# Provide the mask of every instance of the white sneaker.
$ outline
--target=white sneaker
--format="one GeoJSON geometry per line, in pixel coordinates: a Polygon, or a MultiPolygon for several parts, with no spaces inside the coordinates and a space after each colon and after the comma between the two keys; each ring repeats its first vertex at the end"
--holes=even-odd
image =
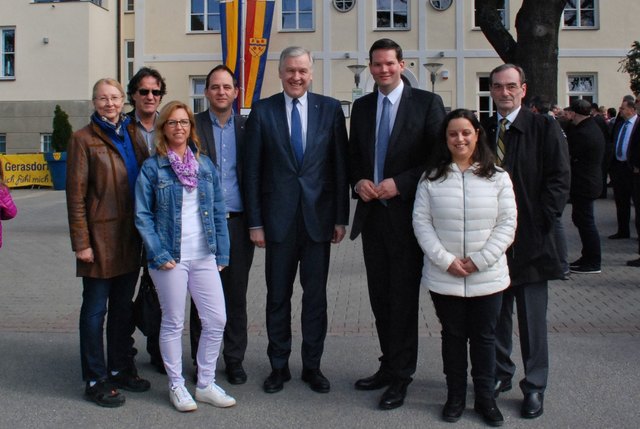
{"type": "Polygon", "coordinates": [[[178,411],[184,412],[193,411],[197,409],[197,405],[196,403],[184,385],[179,386],[171,387],[169,394],[171,402],[178,411]]]}
{"type": "Polygon", "coordinates": [[[228,395],[225,391],[214,383],[213,383],[205,388],[196,388],[195,396],[198,401],[205,402],[221,408],[230,407],[236,404],[236,400],[232,397],[228,395]]]}

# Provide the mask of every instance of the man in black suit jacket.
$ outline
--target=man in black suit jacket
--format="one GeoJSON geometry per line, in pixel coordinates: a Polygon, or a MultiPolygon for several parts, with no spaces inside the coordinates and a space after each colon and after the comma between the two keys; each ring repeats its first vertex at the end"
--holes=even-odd
{"type": "Polygon", "coordinates": [[[298,47],[289,47],[281,52],[279,67],[279,75],[284,91],[254,104],[247,123],[245,170],[246,205],[251,239],[259,247],[266,247],[267,316],[268,350],[272,371],[264,383],[265,393],[278,392],[290,378],[288,362],[291,351],[291,295],[298,265],[303,292],[302,301],[302,380],[308,383],[312,390],[323,393],[330,391],[330,383],[319,369],[327,327],[326,287],[331,243],[339,243],[344,236],[349,214],[347,159],[347,136],[343,111],[338,100],[306,91],[312,81],[313,63],[309,50],[298,47]]]}
{"type": "MultiPolygon", "coordinates": [[[[247,346],[247,309],[246,296],[250,270],[254,253],[254,246],[250,239],[246,220],[242,185],[243,175],[243,151],[245,128],[245,118],[239,115],[233,115],[232,106],[238,95],[237,81],[231,70],[223,64],[213,68],[208,75],[206,81],[205,96],[209,102],[209,109],[196,115],[196,131],[201,143],[203,153],[211,158],[219,173],[225,201],[230,242],[230,262],[228,267],[220,272],[224,292],[227,321],[225,328],[223,354],[227,379],[232,384],[242,384],[246,382],[247,376],[242,364],[247,346]]],[[[201,329],[201,324],[196,307],[192,300],[190,318],[191,346],[192,357],[195,361],[201,329]]]]}
{"type": "MultiPolygon", "coordinates": [[[[631,119],[636,118],[629,137],[627,155],[628,167],[631,174],[632,189],[631,194],[634,206],[635,216],[636,231],[640,231],[640,115],[631,115],[631,119]]],[[[627,261],[627,266],[640,267],[640,258],[627,261]]],[[[636,99],[633,104],[637,107],[640,106],[640,99],[636,99]]],[[[619,124],[617,130],[623,125],[619,124]]],[[[640,242],[638,252],[640,253],[640,242]]]]}
{"type": "Polygon", "coordinates": [[[361,232],[370,300],[381,347],[380,368],[374,375],[357,381],[354,387],[359,390],[374,390],[388,386],[379,403],[381,409],[397,408],[403,404],[407,387],[416,368],[418,343],[418,304],[423,255],[414,235],[412,225],[412,211],[417,184],[425,168],[431,148],[435,143],[445,112],[441,98],[435,94],[410,87],[402,82],[403,61],[401,47],[391,39],[380,39],[370,47],[370,70],[379,90],[355,100],[352,111],[350,133],[350,173],[354,196],[358,200],[350,239],[355,239],[361,232]],[[389,144],[380,143],[378,137],[383,109],[389,113],[387,131],[389,144]],[[387,152],[379,150],[387,145],[387,152]]]}
{"type": "Polygon", "coordinates": [[[547,115],[537,115],[521,105],[527,89],[523,68],[512,64],[503,64],[490,72],[490,91],[498,113],[483,123],[500,165],[509,173],[512,180],[518,208],[518,224],[514,242],[507,253],[511,284],[503,293],[502,309],[496,330],[496,396],[511,388],[516,364],[511,360],[513,327],[513,304],[517,304],[518,322],[525,377],[519,382],[524,398],[521,408],[521,416],[525,418],[535,418],[543,414],[543,402],[548,376],[548,349],[546,317],[548,298],[548,280],[563,278],[563,271],[558,256],[554,233],[554,226],[569,197],[570,173],[568,149],[565,137],[557,121],[547,115]]]}

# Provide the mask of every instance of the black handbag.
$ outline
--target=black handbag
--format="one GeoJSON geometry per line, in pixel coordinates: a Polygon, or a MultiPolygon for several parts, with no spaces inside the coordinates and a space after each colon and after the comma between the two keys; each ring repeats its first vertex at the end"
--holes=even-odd
{"type": "Polygon", "coordinates": [[[133,305],[134,321],[137,328],[147,337],[157,337],[160,331],[161,315],[161,310],[160,305],[155,287],[149,274],[147,269],[145,268],[142,275],[138,292],[133,305]]]}

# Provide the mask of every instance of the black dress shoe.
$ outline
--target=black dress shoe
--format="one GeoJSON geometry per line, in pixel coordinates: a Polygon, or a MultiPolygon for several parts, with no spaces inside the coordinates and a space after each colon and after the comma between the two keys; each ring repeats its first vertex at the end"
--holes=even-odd
{"type": "Polygon", "coordinates": [[[627,267],[628,266],[635,267],[640,267],[640,257],[639,259],[631,260],[626,262],[627,267]]]}
{"type": "Polygon", "coordinates": [[[494,397],[496,398],[498,397],[500,393],[505,392],[511,390],[512,386],[511,380],[497,380],[494,389],[494,397]]]}
{"type": "Polygon", "coordinates": [[[229,383],[235,385],[244,384],[247,380],[247,375],[243,367],[241,362],[228,362],[225,367],[225,372],[227,379],[229,383]]]}
{"type": "Polygon", "coordinates": [[[277,369],[273,369],[272,371],[265,381],[264,380],[263,388],[266,393],[274,393],[279,391],[283,389],[284,383],[291,379],[291,375],[288,366],[283,367],[285,368],[277,369]]]}
{"type": "Polygon", "coordinates": [[[158,373],[162,374],[166,374],[166,370],[164,366],[164,364],[161,358],[153,357],[152,357],[150,361],[150,364],[155,368],[158,373]]]}
{"type": "Polygon", "coordinates": [[[330,390],[330,384],[329,380],[325,377],[319,369],[303,369],[301,379],[308,384],[313,391],[320,393],[328,393],[330,390]]]}
{"type": "Polygon", "coordinates": [[[363,390],[368,391],[373,390],[377,390],[390,385],[392,381],[392,377],[382,370],[378,370],[375,374],[369,377],[363,378],[356,381],[355,386],[355,390],[363,390]]]}
{"type": "Polygon", "coordinates": [[[536,418],[543,414],[543,403],[544,397],[543,393],[538,392],[534,392],[525,394],[521,409],[521,417],[531,419],[536,418]]]}
{"type": "Polygon", "coordinates": [[[397,408],[403,405],[409,381],[401,380],[397,380],[392,382],[382,396],[379,403],[379,408],[383,410],[388,410],[397,408]]]}
{"type": "Polygon", "coordinates": [[[144,392],[150,390],[150,382],[146,380],[139,377],[136,370],[122,370],[118,374],[109,376],[109,380],[116,388],[132,392],[144,392]]]}
{"type": "Polygon", "coordinates": [[[466,403],[464,397],[450,396],[444,406],[442,410],[442,417],[444,421],[452,423],[458,421],[461,417],[465,409],[466,403]]]}
{"type": "Polygon", "coordinates": [[[476,399],[474,406],[474,410],[481,415],[485,423],[491,426],[496,427],[504,425],[504,418],[501,413],[497,406],[495,399],[491,398],[476,399]]]}
{"type": "Polygon", "coordinates": [[[617,232],[617,233],[614,234],[609,236],[608,238],[613,240],[620,239],[626,239],[630,237],[629,233],[625,234],[617,232]]]}

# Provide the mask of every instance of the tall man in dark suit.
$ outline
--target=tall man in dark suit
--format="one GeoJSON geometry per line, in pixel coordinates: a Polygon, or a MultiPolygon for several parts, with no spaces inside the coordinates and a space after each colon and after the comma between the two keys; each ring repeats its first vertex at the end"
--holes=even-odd
{"type": "Polygon", "coordinates": [[[423,255],[414,235],[412,225],[412,211],[416,189],[420,176],[425,170],[430,150],[435,143],[445,112],[441,98],[435,94],[410,87],[403,83],[401,76],[404,66],[401,47],[391,39],[382,39],[373,43],[369,51],[369,68],[379,90],[355,100],[352,111],[350,133],[350,173],[354,196],[358,201],[350,239],[355,239],[361,233],[370,300],[375,319],[382,354],[378,371],[372,376],[358,380],[355,384],[357,390],[375,390],[388,386],[379,403],[380,409],[392,409],[403,405],[407,387],[416,368],[418,344],[418,301],[423,255]]]}
{"type": "MultiPolygon", "coordinates": [[[[616,207],[617,219],[617,232],[609,237],[609,239],[616,239],[629,238],[630,234],[629,226],[630,222],[631,202],[633,191],[632,169],[629,159],[630,142],[639,134],[637,130],[640,123],[635,108],[633,96],[625,96],[619,108],[619,118],[615,123],[612,133],[613,156],[610,166],[610,172],[616,207]]],[[[640,233],[640,220],[636,215],[636,231],[640,233]]]]}
{"type": "Polygon", "coordinates": [[[484,126],[501,165],[511,176],[518,209],[518,224],[514,243],[506,253],[510,271],[511,285],[504,291],[502,308],[496,331],[496,397],[501,392],[511,389],[511,380],[515,372],[515,365],[511,358],[513,325],[512,321],[514,300],[517,305],[521,350],[525,375],[519,385],[525,397],[521,407],[521,417],[534,418],[543,414],[543,399],[548,377],[548,350],[546,317],[548,297],[548,280],[563,278],[563,271],[558,257],[554,234],[554,223],[568,201],[570,182],[570,169],[567,142],[557,121],[547,115],[537,115],[521,105],[527,90],[523,68],[510,64],[503,64],[490,72],[490,92],[497,109],[497,114],[485,121],[484,126]]]}
{"type": "MultiPolygon", "coordinates": [[[[636,115],[626,119],[635,122],[631,128],[628,141],[627,156],[628,166],[631,173],[631,181],[632,185],[631,196],[634,206],[636,231],[640,231],[640,116],[636,115]]],[[[626,264],[633,267],[640,267],[640,258],[629,260],[626,264]]],[[[634,104],[637,112],[640,105],[640,98],[634,100],[634,104]]],[[[623,123],[619,128],[620,130],[623,126],[623,123]]],[[[638,252],[640,254],[640,246],[638,252]]]]}
{"type": "Polygon", "coordinates": [[[331,243],[339,243],[344,237],[349,214],[347,159],[347,137],[344,114],[337,100],[307,91],[312,79],[313,65],[310,51],[299,47],[289,47],[282,51],[279,64],[279,75],[284,91],[254,104],[247,123],[245,170],[246,205],[251,239],[258,247],[266,247],[267,314],[268,350],[272,371],[264,383],[265,393],[278,392],[291,377],[288,365],[291,348],[291,298],[296,272],[300,266],[300,282],[303,290],[302,303],[302,380],[308,383],[312,390],[323,393],[330,391],[330,383],[319,369],[327,327],[326,287],[331,243]]]}
{"type": "MultiPolygon", "coordinates": [[[[227,214],[227,222],[230,240],[230,262],[228,267],[220,273],[224,292],[227,321],[225,328],[223,354],[227,379],[231,384],[242,384],[246,382],[247,376],[242,364],[247,346],[247,308],[246,297],[250,270],[254,253],[254,246],[250,239],[246,219],[242,185],[243,179],[243,157],[245,126],[245,118],[233,114],[232,107],[238,95],[237,82],[231,70],[223,64],[213,68],[209,73],[206,80],[205,96],[209,102],[209,109],[196,115],[196,131],[202,145],[203,153],[209,156],[217,167],[222,186],[227,214]]],[[[191,342],[192,357],[195,359],[201,326],[196,307],[192,300],[190,318],[191,342]]]]}

